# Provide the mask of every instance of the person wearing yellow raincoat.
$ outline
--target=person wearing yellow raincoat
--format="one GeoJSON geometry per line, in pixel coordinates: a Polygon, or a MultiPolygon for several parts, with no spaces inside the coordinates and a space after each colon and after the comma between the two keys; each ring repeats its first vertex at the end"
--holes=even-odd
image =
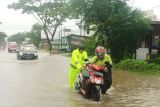
{"type": "Polygon", "coordinates": [[[78,76],[85,62],[85,59],[88,59],[88,56],[86,50],[85,52],[85,47],[81,46],[78,46],[80,47],[74,50],[73,51],[72,53],[70,66],[69,79],[70,88],[75,89],[75,84],[77,76],[77,74],[78,76]]]}
{"type": "Polygon", "coordinates": [[[104,81],[104,85],[102,87],[101,93],[104,94],[106,94],[106,92],[110,87],[112,84],[112,69],[111,71],[112,66],[112,62],[111,57],[107,54],[106,53],[106,49],[102,46],[97,46],[95,50],[95,54],[97,54],[91,59],[90,63],[101,66],[106,66],[108,70],[107,71],[109,72],[103,72],[104,81]]]}

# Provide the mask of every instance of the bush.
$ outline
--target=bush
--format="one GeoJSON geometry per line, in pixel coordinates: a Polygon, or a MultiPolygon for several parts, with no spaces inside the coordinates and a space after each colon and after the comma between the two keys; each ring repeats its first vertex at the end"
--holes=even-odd
{"type": "Polygon", "coordinates": [[[127,70],[139,72],[160,72],[160,65],[153,63],[149,63],[146,61],[142,61],[131,59],[124,59],[126,60],[122,60],[120,63],[116,64],[115,68],[116,67],[124,70],[127,70]]]}
{"type": "Polygon", "coordinates": [[[157,59],[150,59],[146,61],[149,63],[160,64],[160,58],[155,58],[157,59]]]}

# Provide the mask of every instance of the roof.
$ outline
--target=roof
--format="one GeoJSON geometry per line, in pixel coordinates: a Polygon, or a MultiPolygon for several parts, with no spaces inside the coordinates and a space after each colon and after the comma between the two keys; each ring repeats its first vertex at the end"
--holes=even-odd
{"type": "Polygon", "coordinates": [[[66,38],[74,36],[76,37],[80,37],[89,38],[89,36],[82,36],[73,34],[69,34],[71,35],[68,35],[64,37],[61,38],[66,38]]]}

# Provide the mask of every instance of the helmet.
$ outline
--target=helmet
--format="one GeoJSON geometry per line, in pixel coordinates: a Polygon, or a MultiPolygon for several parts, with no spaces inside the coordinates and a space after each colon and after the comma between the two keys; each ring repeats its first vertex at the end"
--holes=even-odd
{"type": "Polygon", "coordinates": [[[103,59],[104,57],[105,51],[106,51],[104,47],[102,46],[97,46],[95,50],[95,52],[96,56],[100,59],[103,59]]]}

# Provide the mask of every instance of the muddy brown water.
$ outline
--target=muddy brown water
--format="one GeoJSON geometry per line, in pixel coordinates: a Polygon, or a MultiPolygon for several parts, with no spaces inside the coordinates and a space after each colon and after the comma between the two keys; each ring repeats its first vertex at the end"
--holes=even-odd
{"type": "Polygon", "coordinates": [[[8,54],[9,53],[3,54],[5,53],[0,52],[0,96],[1,94],[0,101],[0,107],[159,107],[160,105],[160,76],[138,75],[122,71],[117,70],[113,70],[113,83],[112,87],[108,90],[108,95],[101,95],[100,102],[93,102],[95,101],[85,99],[82,95],[78,94],[75,90],[71,90],[68,85],[68,78],[69,64],[70,58],[60,55],[54,55],[50,56],[44,53],[40,53],[40,58],[37,60],[25,60],[17,61],[14,53],[8,54]]]}

